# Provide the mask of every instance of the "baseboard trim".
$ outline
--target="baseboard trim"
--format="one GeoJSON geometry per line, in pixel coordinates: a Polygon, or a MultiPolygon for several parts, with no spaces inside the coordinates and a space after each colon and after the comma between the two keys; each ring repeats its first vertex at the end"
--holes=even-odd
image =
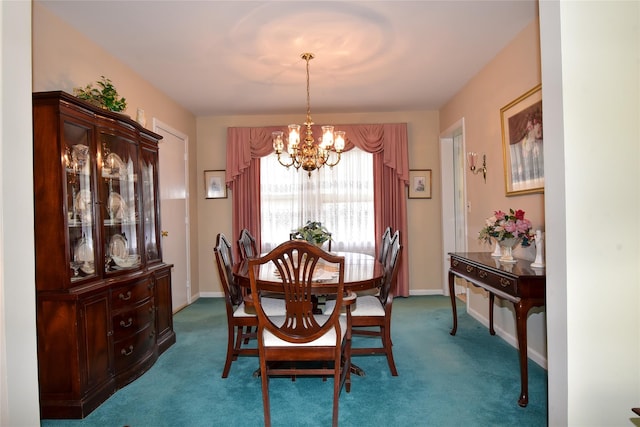
{"type": "MultiPolygon", "coordinates": [[[[547,358],[543,355],[528,346],[527,352],[528,358],[533,361],[544,369],[548,370],[547,358]]],[[[516,349],[518,348],[517,340],[515,336],[509,333],[494,323],[494,329],[497,335],[516,349]]],[[[487,317],[483,316],[477,311],[472,309],[467,309],[468,314],[488,328],[489,328],[489,320],[487,317]]]]}

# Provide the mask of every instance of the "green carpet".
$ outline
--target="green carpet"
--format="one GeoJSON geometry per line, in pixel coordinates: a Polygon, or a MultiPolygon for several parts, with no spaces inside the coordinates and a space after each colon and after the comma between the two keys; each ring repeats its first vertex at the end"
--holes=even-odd
{"type": "MultiPolygon", "coordinates": [[[[365,377],[352,376],[351,393],[342,392],[340,399],[340,425],[349,426],[547,426],[547,372],[533,362],[529,361],[529,406],[523,409],[517,405],[520,382],[517,350],[498,337],[489,335],[487,328],[466,314],[463,303],[458,306],[459,319],[457,336],[449,335],[452,322],[449,298],[441,296],[417,296],[394,300],[392,340],[399,377],[391,377],[385,357],[379,356],[357,356],[352,360],[367,372],[365,377]]],[[[140,427],[263,426],[263,414],[260,380],[251,375],[258,366],[257,357],[243,357],[232,364],[228,379],[221,378],[226,348],[226,318],[223,299],[201,299],[175,315],[174,322],[178,342],[164,353],[147,373],[114,395],[83,420],[42,420],[43,427],[83,426],[140,427]]],[[[270,379],[272,426],[331,426],[332,379],[323,382],[321,378],[299,378],[294,382],[285,378],[270,379]]],[[[372,340],[366,337],[354,337],[354,346],[360,340],[372,340]]]]}

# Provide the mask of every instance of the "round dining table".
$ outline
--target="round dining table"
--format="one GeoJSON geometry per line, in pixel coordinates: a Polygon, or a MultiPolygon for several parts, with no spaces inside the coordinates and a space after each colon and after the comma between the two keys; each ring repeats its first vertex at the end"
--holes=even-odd
{"type": "MultiPolygon", "coordinates": [[[[370,290],[379,287],[383,278],[384,268],[376,257],[366,254],[350,252],[331,252],[345,258],[345,268],[344,289],[353,292],[370,290]]],[[[268,263],[261,266],[258,276],[264,290],[277,292],[282,287],[281,282],[275,271],[274,263],[268,263]],[[268,288],[269,282],[273,282],[273,289],[268,288]]],[[[313,290],[316,295],[328,294],[335,288],[336,280],[335,274],[330,271],[326,271],[314,283],[313,290]]],[[[233,265],[232,272],[240,286],[250,288],[250,282],[247,258],[233,265]]],[[[357,375],[365,376],[364,370],[352,363],[352,372],[357,375]]],[[[258,375],[254,371],[254,376],[258,375]]]]}
{"type": "MultiPolygon", "coordinates": [[[[344,289],[355,292],[369,290],[379,287],[383,277],[384,269],[382,264],[373,256],[367,254],[350,252],[331,252],[333,254],[345,257],[345,266],[344,289]]],[[[248,260],[244,259],[233,266],[232,272],[239,285],[250,289],[250,283],[248,267],[248,260]]],[[[263,283],[274,282],[274,291],[277,291],[279,279],[275,272],[275,268],[273,263],[267,263],[262,266],[259,272],[258,279],[263,283]]],[[[326,294],[328,290],[332,289],[336,282],[335,275],[328,273],[314,282],[314,292],[319,295],[326,294]]]]}

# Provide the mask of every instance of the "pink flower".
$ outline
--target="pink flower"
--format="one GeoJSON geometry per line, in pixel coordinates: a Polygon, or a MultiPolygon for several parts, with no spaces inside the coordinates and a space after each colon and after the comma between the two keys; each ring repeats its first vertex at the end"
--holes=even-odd
{"type": "Polygon", "coordinates": [[[492,238],[499,240],[514,238],[521,239],[522,246],[529,246],[535,238],[530,220],[524,218],[525,212],[519,209],[517,210],[510,209],[508,214],[500,210],[494,211],[494,215],[485,220],[485,227],[480,230],[479,235],[479,239],[490,243],[492,238]]]}
{"type": "Polygon", "coordinates": [[[504,230],[508,232],[513,233],[517,231],[517,228],[516,223],[512,222],[514,221],[509,221],[504,224],[504,230]]]}

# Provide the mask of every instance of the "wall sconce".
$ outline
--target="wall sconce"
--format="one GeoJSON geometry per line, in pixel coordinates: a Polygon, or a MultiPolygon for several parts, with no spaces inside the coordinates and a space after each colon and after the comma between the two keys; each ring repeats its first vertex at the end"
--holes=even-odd
{"type": "Polygon", "coordinates": [[[476,166],[478,154],[474,152],[470,152],[466,155],[468,155],[468,162],[470,170],[475,176],[480,172],[482,172],[485,184],[486,182],[486,175],[487,171],[486,162],[486,156],[487,155],[483,154],[482,166],[480,167],[476,166]]]}

